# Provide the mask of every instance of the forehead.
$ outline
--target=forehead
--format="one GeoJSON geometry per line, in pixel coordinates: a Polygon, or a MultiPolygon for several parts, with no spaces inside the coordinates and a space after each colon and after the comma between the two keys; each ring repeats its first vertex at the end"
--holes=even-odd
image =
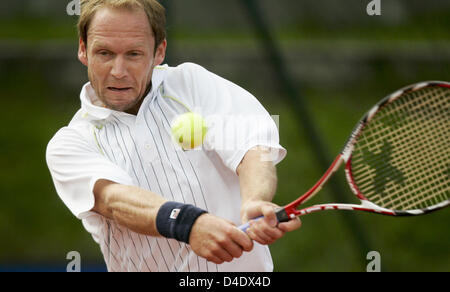
{"type": "Polygon", "coordinates": [[[94,44],[99,43],[107,45],[122,45],[130,42],[141,43],[150,46],[154,41],[153,33],[146,14],[142,9],[122,9],[105,7],[98,10],[95,14],[89,26],[88,33],[88,43],[94,44]]]}

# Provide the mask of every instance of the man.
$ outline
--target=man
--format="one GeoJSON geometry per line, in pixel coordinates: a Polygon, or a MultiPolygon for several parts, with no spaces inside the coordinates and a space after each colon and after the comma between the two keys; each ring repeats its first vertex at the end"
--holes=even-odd
{"type": "Polygon", "coordinates": [[[278,133],[273,121],[257,100],[246,91],[194,64],[184,64],[174,68],[160,65],[164,61],[166,46],[164,8],[155,0],[82,0],[79,24],[79,59],[87,68],[90,82],[84,86],[80,95],[82,106],[68,126],[61,129],[51,140],[47,149],[47,162],[58,194],[73,214],[79,218],[101,248],[109,271],[272,271],[273,265],[267,245],[282,237],[284,233],[301,227],[299,220],[278,224],[274,212],[276,205],[270,202],[275,194],[277,181],[275,165],[285,157],[285,151],[278,143],[278,133]],[[207,119],[212,116],[223,117],[224,122],[210,125],[203,147],[198,150],[183,151],[171,139],[170,121],[193,108],[207,119]],[[225,133],[222,126],[228,127],[233,119],[225,116],[264,116],[267,126],[250,128],[247,135],[232,148],[219,146],[225,133]],[[266,218],[252,222],[246,234],[236,226],[262,215],[266,218]]]}

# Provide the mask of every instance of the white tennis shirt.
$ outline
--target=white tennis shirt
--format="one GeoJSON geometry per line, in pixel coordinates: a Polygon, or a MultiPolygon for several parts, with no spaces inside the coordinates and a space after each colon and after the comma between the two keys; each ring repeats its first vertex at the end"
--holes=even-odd
{"type": "Polygon", "coordinates": [[[138,234],[92,211],[94,204],[93,186],[100,178],[127,185],[133,185],[154,192],[169,200],[196,205],[217,216],[233,221],[236,225],[240,225],[240,211],[241,197],[236,169],[247,151],[257,145],[266,146],[273,150],[271,158],[276,164],[285,157],[286,151],[279,143],[278,129],[273,119],[252,95],[238,86],[192,63],[186,63],[177,67],[159,66],[155,68],[152,78],[152,89],[143,102],[137,116],[108,109],[103,106],[89,83],[84,86],[80,95],[81,107],[67,127],[60,129],[48,144],[46,156],[47,161],[58,195],[74,215],[82,221],[83,225],[100,247],[109,271],[198,271],[205,272],[242,271],[273,271],[273,264],[268,247],[255,243],[254,249],[231,262],[217,265],[197,256],[188,245],[175,240],[138,234]],[[171,138],[171,121],[189,109],[200,114],[206,119],[209,128],[203,146],[196,150],[184,151],[171,138]]]}

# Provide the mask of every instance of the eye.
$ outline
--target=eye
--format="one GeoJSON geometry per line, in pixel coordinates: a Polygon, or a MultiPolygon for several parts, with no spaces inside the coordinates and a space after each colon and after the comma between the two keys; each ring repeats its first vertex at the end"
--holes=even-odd
{"type": "Polygon", "coordinates": [[[109,56],[110,54],[110,52],[105,50],[102,50],[98,51],[98,54],[102,56],[109,56]]]}
{"type": "Polygon", "coordinates": [[[138,57],[142,55],[142,53],[137,51],[133,51],[131,52],[130,52],[127,54],[131,57],[138,57]]]}

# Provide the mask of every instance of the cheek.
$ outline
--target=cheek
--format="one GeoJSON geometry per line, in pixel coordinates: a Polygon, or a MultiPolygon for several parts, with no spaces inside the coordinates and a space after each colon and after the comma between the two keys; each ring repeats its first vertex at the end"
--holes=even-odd
{"type": "Polygon", "coordinates": [[[150,64],[147,64],[138,70],[139,72],[139,77],[140,75],[139,82],[141,82],[142,83],[140,87],[143,88],[144,91],[151,80],[153,72],[153,63],[148,63],[150,64]]]}
{"type": "Polygon", "coordinates": [[[103,77],[108,74],[107,66],[104,65],[106,64],[102,64],[93,60],[89,63],[88,70],[90,73],[96,80],[103,79],[102,77],[103,77]]]}

